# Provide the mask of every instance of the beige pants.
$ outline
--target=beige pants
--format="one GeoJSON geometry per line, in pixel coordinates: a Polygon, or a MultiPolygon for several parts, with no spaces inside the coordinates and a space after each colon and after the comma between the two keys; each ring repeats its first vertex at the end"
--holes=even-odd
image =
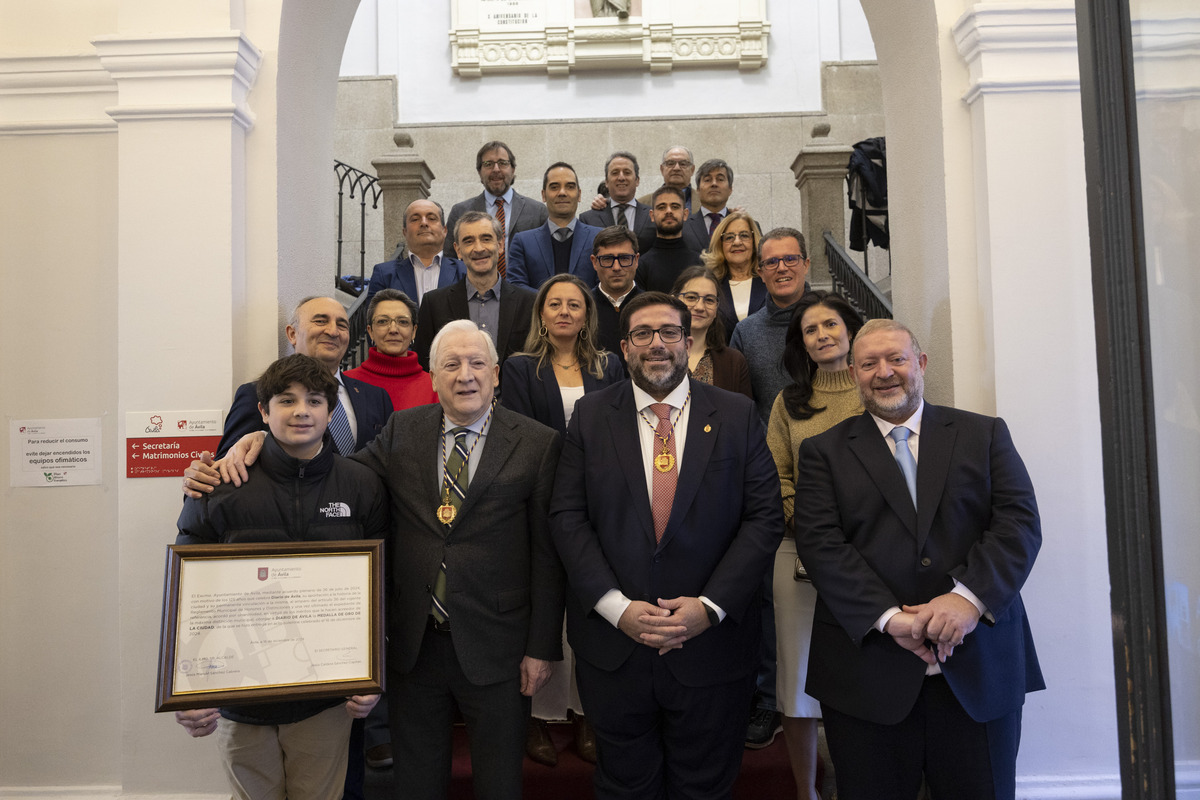
{"type": "Polygon", "coordinates": [[[216,733],[219,753],[236,800],[341,800],[347,766],[351,719],[341,704],[299,722],[277,726],[244,724],[221,718],[216,733]]]}

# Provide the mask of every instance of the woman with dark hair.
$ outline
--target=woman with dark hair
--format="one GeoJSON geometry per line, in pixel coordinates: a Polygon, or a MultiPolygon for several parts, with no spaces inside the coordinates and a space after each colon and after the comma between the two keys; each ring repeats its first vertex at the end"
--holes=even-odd
{"type": "MultiPolygon", "coordinates": [[[[790,532],[795,508],[795,469],[800,442],[864,411],[848,365],[850,343],[864,321],[842,296],[822,291],[805,293],[798,303],[786,334],[783,364],[793,380],[775,399],[768,426],[767,440],[778,469],[786,521],[790,532]]],[[[816,799],[815,785],[817,758],[817,721],[821,714],[818,701],[803,693],[816,594],[797,556],[794,537],[784,536],[775,561],[773,584],[777,642],[777,697],[783,716],[783,730],[800,800],[816,799]]]]}
{"type": "Polygon", "coordinates": [[[372,343],[366,360],[358,367],[344,371],[347,376],[382,388],[388,392],[395,411],[417,406],[439,402],[429,373],[421,368],[415,351],[409,350],[416,333],[417,304],[401,291],[394,289],[383,289],[372,296],[367,315],[367,332],[372,343]]]}
{"type": "Polygon", "coordinates": [[[727,337],[723,323],[718,314],[719,286],[716,277],[706,267],[694,266],[681,271],[671,292],[687,306],[691,316],[691,334],[693,342],[689,352],[689,368],[692,378],[730,391],[739,392],[753,400],[749,371],[745,358],[740,352],[727,346],[727,337]]]}
{"type": "MultiPolygon", "coordinates": [[[[535,299],[532,322],[523,353],[512,355],[503,362],[500,403],[565,435],[576,401],[585,394],[626,379],[619,357],[597,347],[598,316],[594,296],[583,281],[571,274],[556,274],[542,285],[535,299]]],[[[534,697],[525,751],[531,759],[552,767],[557,764],[557,753],[545,721],[573,718],[575,746],[581,758],[596,762],[594,733],[583,715],[574,681],[573,655],[564,638],[564,662],[556,667],[548,683],[534,697]]]]}
{"type": "Polygon", "coordinates": [[[713,232],[708,249],[701,253],[701,259],[717,279],[720,291],[718,312],[724,326],[726,343],[732,335],[734,326],[741,320],[763,307],[767,297],[766,288],[758,273],[758,266],[761,235],[758,225],[748,213],[732,212],[722,219],[713,232]]]}

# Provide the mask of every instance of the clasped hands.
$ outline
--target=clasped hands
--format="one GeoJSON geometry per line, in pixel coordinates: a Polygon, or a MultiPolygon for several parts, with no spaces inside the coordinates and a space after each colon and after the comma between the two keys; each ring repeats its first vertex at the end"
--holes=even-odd
{"type": "Polygon", "coordinates": [[[638,643],[657,648],[660,655],[683,646],[684,642],[699,635],[710,627],[707,612],[702,602],[697,597],[678,597],[669,599],[659,598],[657,606],[644,601],[631,601],[619,620],[619,629],[638,643]]]}
{"type": "Polygon", "coordinates": [[[900,646],[916,655],[927,664],[943,663],[952,655],[954,648],[962,643],[965,637],[975,629],[980,617],[979,611],[971,601],[959,594],[947,593],[936,597],[924,604],[902,606],[900,612],[893,615],[886,624],[886,631],[900,646]]]}

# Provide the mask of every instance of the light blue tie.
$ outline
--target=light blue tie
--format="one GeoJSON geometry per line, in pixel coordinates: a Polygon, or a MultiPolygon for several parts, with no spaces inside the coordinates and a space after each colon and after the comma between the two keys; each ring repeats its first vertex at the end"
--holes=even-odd
{"type": "Polygon", "coordinates": [[[908,444],[908,439],[912,432],[908,428],[901,426],[894,427],[889,435],[895,441],[895,459],[901,470],[915,509],[916,507],[916,480],[917,466],[911,450],[908,444]]]}

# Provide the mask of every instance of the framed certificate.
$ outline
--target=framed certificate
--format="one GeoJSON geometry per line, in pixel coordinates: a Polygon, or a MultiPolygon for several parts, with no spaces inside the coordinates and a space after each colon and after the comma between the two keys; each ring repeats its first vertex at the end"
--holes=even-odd
{"type": "Polygon", "coordinates": [[[168,546],[157,686],[156,712],[275,701],[374,694],[383,690],[382,540],[367,540],[290,543],[175,545],[168,546]]]}

